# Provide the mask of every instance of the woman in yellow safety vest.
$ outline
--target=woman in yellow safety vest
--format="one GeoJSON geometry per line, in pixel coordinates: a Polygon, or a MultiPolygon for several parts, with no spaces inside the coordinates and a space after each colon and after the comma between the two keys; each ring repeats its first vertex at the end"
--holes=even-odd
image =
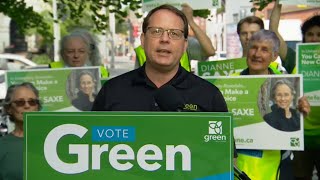
{"type": "Polygon", "coordinates": [[[108,70],[101,64],[101,60],[99,50],[92,36],[88,32],[82,31],[75,31],[68,35],[63,37],[60,43],[60,55],[63,61],[53,62],[49,64],[50,69],[51,68],[76,67],[95,66],[100,66],[101,76],[106,79],[109,75],[108,70]]]}

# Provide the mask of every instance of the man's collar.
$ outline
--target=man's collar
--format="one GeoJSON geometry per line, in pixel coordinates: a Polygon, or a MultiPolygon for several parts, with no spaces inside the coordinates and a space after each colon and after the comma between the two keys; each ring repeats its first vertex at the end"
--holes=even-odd
{"type": "Polygon", "coordinates": [[[137,77],[134,79],[133,79],[132,83],[133,81],[133,85],[147,85],[153,87],[157,87],[153,84],[155,83],[152,83],[146,75],[145,70],[145,64],[144,62],[143,66],[139,67],[137,70],[137,77]]]}

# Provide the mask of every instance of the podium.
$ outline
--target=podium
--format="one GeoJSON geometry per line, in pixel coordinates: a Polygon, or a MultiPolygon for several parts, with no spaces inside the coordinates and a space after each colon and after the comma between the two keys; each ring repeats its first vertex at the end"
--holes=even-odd
{"type": "Polygon", "coordinates": [[[79,180],[86,179],[128,179],[132,180],[157,179],[175,179],[196,179],[200,180],[233,179],[233,126],[231,113],[192,112],[66,112],[32,112],[24,114],[25,123],[24,168],[24,180],[39,179],[79,180]]]}

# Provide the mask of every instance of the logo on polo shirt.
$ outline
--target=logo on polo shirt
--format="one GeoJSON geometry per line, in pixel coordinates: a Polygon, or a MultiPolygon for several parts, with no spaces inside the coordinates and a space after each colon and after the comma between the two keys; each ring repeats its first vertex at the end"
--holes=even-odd
{"type": "Polygon", "coordinates": [[[187,111],[198,111],[198,105],[194,104],[185,104],[183,109],[187,111]]]}

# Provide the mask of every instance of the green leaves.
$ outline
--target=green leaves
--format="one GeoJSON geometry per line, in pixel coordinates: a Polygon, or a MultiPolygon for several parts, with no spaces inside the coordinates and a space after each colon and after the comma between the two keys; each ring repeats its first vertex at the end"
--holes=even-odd
{"type": "Polygon", "coordinates": [[[5,1],[1,1],[0,4],[0,12],[1,12],[7,16],[8,16],[15,22],[16,22],[19,27],[20,31],[20,33],[25,34],[28,30],[32,29],[36,29],[41,35],[46,36],[53,39],[52,33],[51,33],[46,30],[50,29],[48,24],[49,23],[44,21],[43,17],[38,13],[34,11],[32,5],[31,7],[27,7],[26,3],[23,1],[11,0],[7,0],[5,1]]]}
{"type": "MultiPolygon", "coordinates": [[[[116,20],[119,22],[123,22],[125,17],[127,17],[129,9],[135,12],[135,14],[138,18],[143,16],[137,11],[141,6],[142,0],[56,0],[57,2],[58,20],[54,20],[52,11],[46,14],[51,15],[51,19],[45,18],[41,15],[33,10],[33,7],[27,7],[25,0],[7,0],[3,1],[0,1],[0,12],[8,16],[17,23],[22,33],[24,34],[31,29],[36,29],[36,31],[46,38],[53,39],[53,33],[50,27],[53,23],[60,23],[60,25],[67,25],[78,26],[91,24],[92,31],[105,32],[109,25],[109,12],[115,13],[116,20]],[[93,23],[87,22],[89,21],[93,23]]],[[[52,0],[42,0],[50,6],[52,6],[52,0]]]]}
{"type": "Polygon", "coordinates": [[[201,9],[203,10],[195,10],[193,11],[193,15],[196,16],[204,18],[207,18],[210,14],[210,10],[206,9],[201,9]]]}
{"type": "MultiPolygon", "coordinates": [[[[109,13],[115,13],[115,18],[116,16],[117,24],[123,22],[125,17],[127,17],[129,9],[135,11],[141,7],[141,0],[103,0],[105,1],[99,0],[72,0],[74,1],[66,0],[59,0],[65,7],[65,14],[69,14],[68,18],[74,21],[77,21],[82,18],[85,14],[89,14],[94,25],[92,28],[93,31],[105,32],[109,25],[108,20],[109,22],[109,13]],[[130,7],[129,8],[124,7],[130,7]]],[[[139,18],[143,14],[136,13],[139,18]]]]}
{"type": "Polygon", "coordinates": [[[254,12],[258,10],[261,11],[270,3],[274,0],[250,0],[250,2],[252,2],[254,6],[255,7],[251,8],[251,12],[254,12]]]}
{"type": "MultiPolygon", "coordinates": [[[[23,34],[31,31],[39,33],[48,41],[53,40],[53,30],[52,26],[54,22],[60,24],[62,35],[63,35],[69,30],[76,27],[85,27],[95,32],[106,33],[109,27],[109,12],[115,13],[116,24],[119,25],[126,20],[129,10],[133,11],[137,18],[141,18],[142,14],[139,10],[142,6],[142,0],[56,0],[57,6],[58,20],[53,20],[53,11],[52,9],[44,15],[34,11],[33,7],[27,7],[25,0],[0,0],[0,12],[8,16],[17,23],[23,34]]],[[[194,10],[194,16],[206,18],[211,14],[209,9],[204,10],[194,10]]],[[[52,0],[43,0],[44,3],[52,7],[52,0]]],[[[257,1],[261,3],[265,1],[257,1]]],[[[224,10],[223,6],[222,10],[224,10]]]]}

